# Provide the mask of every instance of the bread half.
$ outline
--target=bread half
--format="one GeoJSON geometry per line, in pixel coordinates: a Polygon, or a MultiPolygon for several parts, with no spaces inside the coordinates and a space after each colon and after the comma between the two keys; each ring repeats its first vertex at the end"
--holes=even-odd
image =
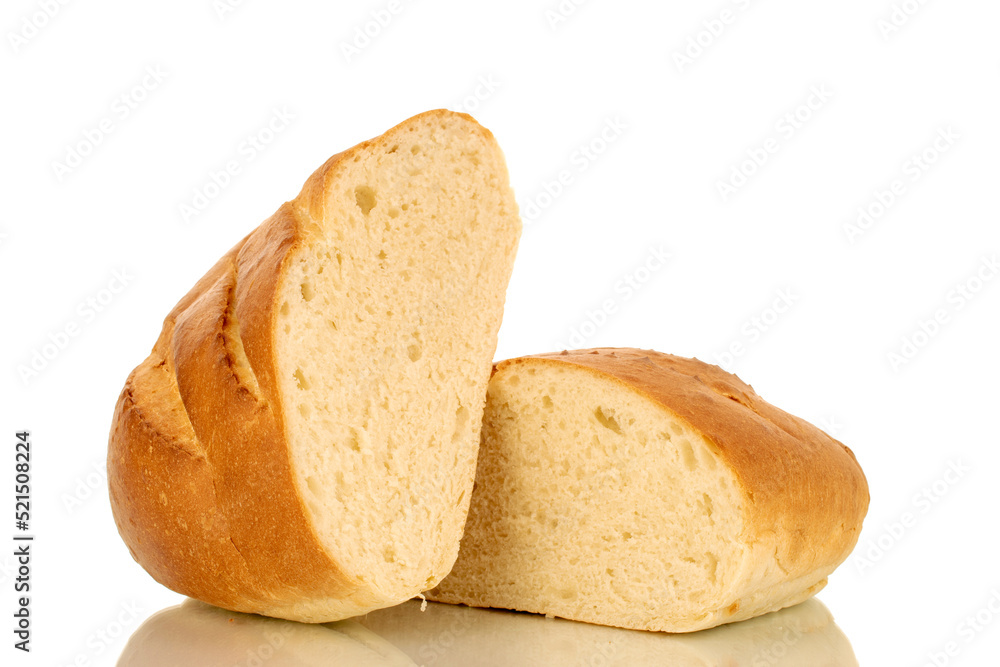
{"type": "Polygon", "coordinates": [[[109,443],[108,471],[112,507],[121,534],[136,560],[157,580],[180,593],[229,609],[310,622],[331,621],[398,603],[436,584],[449,571],[456,556],[472,488],[482,412],[508,282],[521,227],[503,156],[492,135],[467,115],[435,110],[413,118],[377,137],[333,157],[310,177],[301,191],[222,258],[169,314],[152,353],[130,376],[119,399],[109,443]]]}
{"type": "Polygon", "coordinates": [[[768,404],[736,377],[701,361],[641,350],[604,348],[518,358],[499,363],[490,382],[474,494],[458,560],[449,576],[427,596],[437,601],[523,610],[616,627],[686,633],[745,619],[798,603],[814,595],[855,546],[870,499],[865,478],[851,450],[815,427],[768,404]]]}

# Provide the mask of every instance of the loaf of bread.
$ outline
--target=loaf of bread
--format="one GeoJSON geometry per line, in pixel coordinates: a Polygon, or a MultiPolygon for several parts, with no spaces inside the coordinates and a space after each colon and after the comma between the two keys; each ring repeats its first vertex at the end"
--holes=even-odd
{"type": "Polygon", "coordinates": [[[814,595],[855,546],[869,502],[867,482],[852,452],[819,429],[768,404],[738,378],[704,362],[642,350],[604,348],[518,358],[499,363],[490,382],[473,500],[458,559],[450,575],[426,597],[436,601],[521,610],[623,628],[676,632],[688,632],[746,619],[798,603],[814,595]]]}
{"type": "Polygon", "coordinates": [[[380,136],[332,157],[307,180],[303,190],[228,252],[169,313],[151,355],[131,373],[119,398],[109,441],[108,469],[111,504],[120,533],[135,559],[158,581],[178,592],[229,609],[310,622],[324,622],[399,603],[436,584],[454,563],[471,495],[482,414],[505,296],[521,226],[502,153],[492,135],[467,115],[434,110],[411,119],[380,136]]]}

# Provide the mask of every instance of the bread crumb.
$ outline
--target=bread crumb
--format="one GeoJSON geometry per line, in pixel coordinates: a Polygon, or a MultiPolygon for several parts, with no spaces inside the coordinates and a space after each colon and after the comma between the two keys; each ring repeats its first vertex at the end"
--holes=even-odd
{"type": "Polygon", "coordinates": [[[427,605],[427,600],[425,596],[421,593],[416,594],[421,600],[420,611],[422,612],[426,611],[427,605]]]}

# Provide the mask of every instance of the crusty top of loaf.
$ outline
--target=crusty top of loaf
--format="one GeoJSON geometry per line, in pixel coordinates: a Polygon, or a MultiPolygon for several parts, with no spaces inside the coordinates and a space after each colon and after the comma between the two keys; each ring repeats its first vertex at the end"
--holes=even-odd
{"type": "Polygon", "coordinates": [[[746,504],[744,538],[754,550],[771,550],[778,567],[789,577],[840,564],[855,546],[869,502],[868,484],[852,451],[815,426],[768,403],[737,376],[699,360],[632,348],[598,348],[541,354],[507,360],[496,365],[495,373],[519,364],[543,362],[577,366],[638,391],[699,432],[731,468],[744,489],[746,504]]]}

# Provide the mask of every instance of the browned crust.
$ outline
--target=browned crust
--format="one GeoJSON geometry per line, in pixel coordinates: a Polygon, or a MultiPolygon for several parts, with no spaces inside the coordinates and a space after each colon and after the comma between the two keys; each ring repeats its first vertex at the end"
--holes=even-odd
{"type": "Polygon", "coordinates": [[[132,372],[118,400],[109,440],[108,469],[112,510],[120,533],[134,558],[158,581],[176,591],[233,610],[313,620],[291,610],[301,603],[325,598],[371,604],[373,594],[347,578],[340,566],[326,553],[313,530],[296,489],[283,427],[273,345],[274,322],[284,265],[297,245],[307,238],[324,214],[324,197],[339,166],[368,146],[385,144],[403,126],[423,117],[451,115],[441,109],[412,118],[381,136],[332,157],[309,178],[298,197],[282,207],[222,258],[169,313],[151,355],[132,372]]]}
{"type": "Polygon", "coordinates": [[[273,359],[269,329],[281,263],[295,236],[295,222],[287,204],[218,262],[169,315],[151,356],[132,373],[121,396],[109,442],[109,482],[113,511],[121,533],[133,556],[158,581],[179,592],[232,610],[274,613],[281,600],[343,594],[348,585],[315,538],[295,491],[276,402],[273,359]],[[240,368],[237,340],[246,350],[252,368],[240,368]]]}
{"type": "Polygon", "coordinates": [[[828,573],[847,557],[856,544],[869,503],[867,481],[852,451],[813,425],[764,401],[747,383],[717,367],[697,360],[632,348],[600,348],[534,355],[500,362],[495,371],[519,364],[544,362],[575,365],[620,382],[654,400],[713,444],[744,487],[746,505],[744,538],[757,554],[772,556],[786,581],[817,573],[828,573]]]}

